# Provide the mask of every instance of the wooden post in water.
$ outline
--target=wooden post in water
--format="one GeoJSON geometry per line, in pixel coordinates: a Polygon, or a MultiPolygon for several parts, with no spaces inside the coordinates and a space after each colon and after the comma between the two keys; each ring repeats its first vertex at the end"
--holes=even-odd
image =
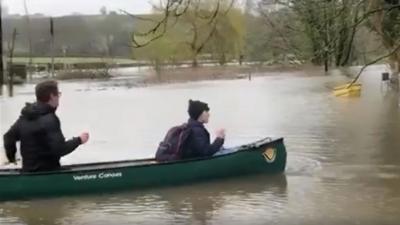
{"type": "Polygon", "coordinates": [[[328,47],[329,43],[329,25],[327,11],[327,3],[325,3],[324,8],[324,17],[325,27],[324,44],[324,70],[326,74],[329,70],[329,51],[328,47]]]}
{"type": "Polygon", "coordinates": [[[55,68],[54,67],[54,24],[53,19],[54,18],[50,17],[50,27],[51,43],[51,76],[53,79],[55,75],[54,72],[55,68]]]}
{"type": "Polygon", "coordinates": [[[13,65],[13,55],[15,46],[15,42],[17,34],[17,30],[15,27],[13,31],[11,46],[9,48],[9,54],[8,71],[8,84],[9,96],[12,97],[13,95],[14,76],[13,70],[12,67],[13,69],[12,63],[13,65]]]}
{"type": "Polygon", "coordinates": [[[2,21],[2,1],[0,1],[0,97],[3,93],[4,77],[4,76],[3,51],[3,42],[2,21]]]}
{"type": "Polygon", "coordinates": [[[31,29],[30,20],[27,3],[27,0],[24,0],[24,7],[26,19],[27,25],[28,42],[29,46],[29,60],[28,65],[26,68],[26,70],[28,74],[27,79],[28,81],[32,81],[32,77],[33,59],[32,60],[33,55],[32,44],[32,40],[31,29]]]}

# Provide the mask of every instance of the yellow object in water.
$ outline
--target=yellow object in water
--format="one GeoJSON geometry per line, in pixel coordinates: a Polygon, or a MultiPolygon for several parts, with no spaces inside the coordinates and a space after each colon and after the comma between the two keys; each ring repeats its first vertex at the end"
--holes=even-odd
{"type": "Polygon", "coordinates": [[[334,88],[334,95],[338,97],[345,97],[356,96],[360,96],[361,90],[361,84],[354,84],[350,86],[349,85],[351,84],[344,84],[346,85],[341,85],[334,88]]]}

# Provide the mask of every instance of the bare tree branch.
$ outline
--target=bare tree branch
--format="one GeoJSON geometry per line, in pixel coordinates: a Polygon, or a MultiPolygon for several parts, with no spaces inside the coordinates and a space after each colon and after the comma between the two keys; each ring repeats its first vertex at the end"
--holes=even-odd
{"type": "Polygon", "coordinates": [[[364,65],[355,78],[347,87],[348,88],[349,88],[359,79],[363,72],[367,67],[376,63],[382,60],[390,57],[398,51],[400,51],[400,43],[399,45],[387,54],[380,57],[364,65]]]}
{"type": "MultiPolygon", "coordinates": [[[[281,31],[281,30],[277,28],[275,24],[269,16],[269,15],[261,10],[260,11],[261,15],[264,16],[264,17],[269,25],[271,26],[271,28],[275,30],[284,42],[289,49],[293,49],[297,51],[298,53],[300,52],[298,48],[291,43],[281,31]]],[[[261,7],[260,4],[259,7],[261,7]]]]}
{"type": "MultiPolygon", "coordinates": [[[[218,0],[217,4],[215,9],[210,16],[204,16],[199,14],[200,12],[199,8],[200,0],[167,0],[165,5],[165,9],[163,9],[162,17],[159,21],[152,19],[142,17],[133,15],[125,11],[121,10],[120,11],[125,13],[133,18],[154,23],[151,28],[144,32],[135,31],[131,35],[131,39],[133,44],[132,47],[137,48],[143,47],[160,38],[166,33],[169,23],[169,18],[174,18],[174,21],[171,26],[173,26],[178,22],[179,18],[188,13],[190,7],[192,6],[195,14],[195,17],[209,20],[208,25],[215,24],[218,16],[222,12],[221,5],[221,0],[218,0]],[[136,37],[146,37],[149,39],[141,43],[139,43],[136,37]]],[[[233,6],[236,0],[231,0],[229,5],[227,9],[221,15],[226,15],[230,10],[233,6]]],[[[162,4],[160,1],[161,8],[163,8],[162,4]]]]}
{"type": "Polygon", "coordinates": [[[134,19],[137,19],[143,21],[147,21],[155,23],[157,23],[159,22],[151,18],[148,18],[132,14],[125,10],[121,9],[119,9],[119,11],[129,16],[134,19]]]}

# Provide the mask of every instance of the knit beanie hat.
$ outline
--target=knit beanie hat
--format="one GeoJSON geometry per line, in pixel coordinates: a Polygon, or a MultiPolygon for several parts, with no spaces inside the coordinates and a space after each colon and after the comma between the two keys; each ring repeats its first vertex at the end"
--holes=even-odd
{"type": "Polygon", "coordinates": [[[207,103],[201,102],[202,101],[197,101],[189,100],[189,104],[188,111],[190,118],[197,120],[204,111],[208,111],[210,110],[207,103]]]}

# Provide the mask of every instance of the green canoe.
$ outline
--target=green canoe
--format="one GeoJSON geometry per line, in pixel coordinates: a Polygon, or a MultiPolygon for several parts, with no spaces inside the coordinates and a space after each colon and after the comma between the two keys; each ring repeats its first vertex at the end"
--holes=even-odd
{"type": "Polygon", "coordinates": [[[73,165],[64,167],[58,171],[34,173],[26,173],[22,172],[18,169],[12,169],[0,170],[0,201],[10,200],[60,196],[95,193],[110,192],[140,189],[159,186],[174,185],[220,178],[261,173],[283,173],[286,163],[286,150],[282,139],[272,140],[268,138],[266,139],[238,147],[232,149],[232,153],[217,156],[162,163],[159,163],[151,159],[73,165]]]}

